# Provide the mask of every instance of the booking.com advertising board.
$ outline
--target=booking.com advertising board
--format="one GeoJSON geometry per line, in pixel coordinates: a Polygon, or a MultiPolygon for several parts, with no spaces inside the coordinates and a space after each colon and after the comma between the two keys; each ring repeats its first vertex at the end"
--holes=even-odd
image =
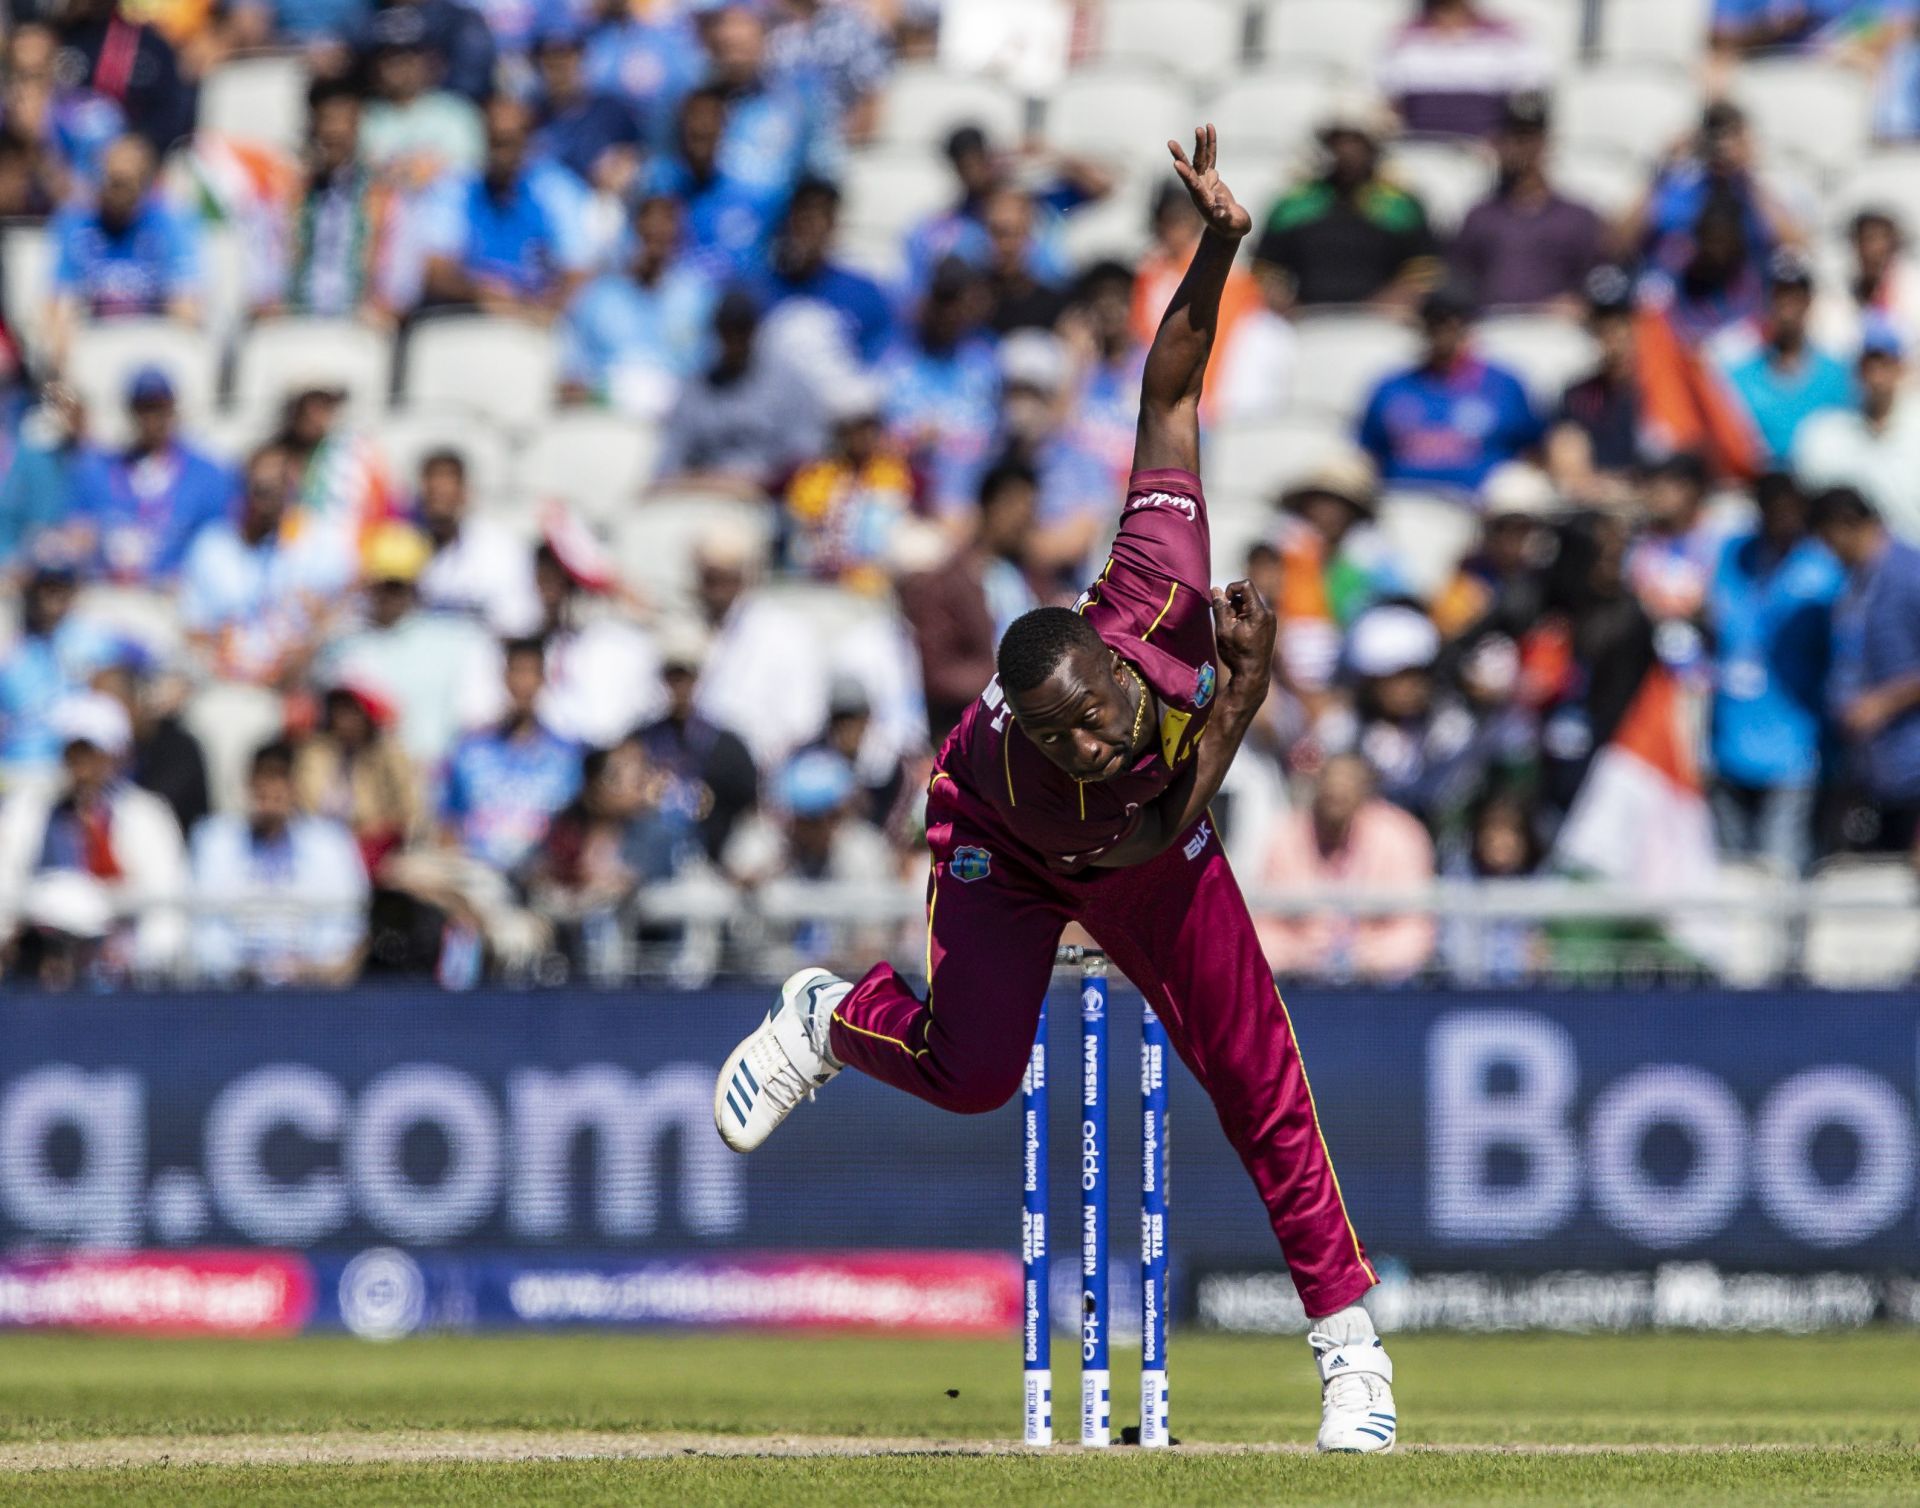
{"type": "MultiPolygon", "coordinates": [[[[766,991],[444,994],[370,990],[344,994],[0,998],[0,1324],[260,1333],[338,1327],[377,1337],[432,1327],[715,1324],[1011,1332],[1019,1320],[1020,1142],[1015,1111],[955,1118],[847,1073],[750,1159],[724,1150],[709,1119],[715,1065],[766,1003],[766,991]]],[[[1482,995],[1297,991],[1288,997],[1345,1193],[1384,1278],[1376,1308],[1391,1325],[1813,1326],[1920,1317],[1920,1175],[1915,1171],[1920,998],[1905,994],[1675,992],[1482,995]]],[[[1172,1092],[1170,1209],[1176,1317],[1223,1329],[1288,1330],[1303,1322],[1262,1214],[1197,1085],[1181,1071],[1172,1092]]],[[[1111,1194],[1116,1313],[1130,1310],[1140,1123],[1128,1065],[1137,1053],[1139,1001],[1122,988],[1112,1001],[1111,1194]]],[[[1053,1015],[1055,1248],[1071,1250],[1080,1154],[1074,1012],[1064,990],[1053,1015]]],[[[1055,1262],[1057,1315],[1072,1325],[1075,1264],[1055,1262]]]]}

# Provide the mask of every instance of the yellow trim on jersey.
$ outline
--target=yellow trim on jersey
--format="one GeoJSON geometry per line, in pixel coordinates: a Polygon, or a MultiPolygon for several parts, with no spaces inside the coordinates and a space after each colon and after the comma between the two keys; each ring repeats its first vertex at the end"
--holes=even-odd
{"type": "Polygon", "coordinates": [[[1318,1115],[1313,1093],[1296,1033],[1282,994],[1275,980],[1273,987],[1285,1020],[1308,1095],[1310,1112],[1314,1125],[1356,1257],[1362,1268],[1373,1282],[1378,1283],[1378,1275],[1366,1259],[1357,1231],[1353,1225],[1318,1115]]]}
{"type": "Polygon", "coordinates": [[[833,1020],[849,1031],[894,1045],[915,1058],[926,1056],[930,1050],[925,1048],[915,1050],[902,1040],[858,1026],[846,1020],[836,1009],[833,1016],[833,1020]]]}
{"type": "Polygon", "coordinates": [[[1079,820],[1084,822],[1086,818],[1085,805],[1085,783],[1077,780],[1075,781],[1079,804],[1079,820]]]}
{"type": "Polygon", "coordinates": [[[1179,582],[1170,582],[1167,599],[1159,613],[1142,636],[1142,642],[1149,638],[1170,610],[1179,588],[1179,582]]]}
{"type": "Polygon", "coordinates": [[[1174,766],[1181,741],[1192,718],[1192,714],[1180,709],[1169,707],[1163,712],[1161,732],[1161,752],[1163,760],[1170,768],[1174,766]]]}
{"type": "Polygon", "coordinates": [[[1017,806],[1017,801],[1014,794],[1010,768],[1010,752],[1011,730],[1003,730],[1003,769],[1005,776],[1007,792],[1010,806],[1017,806]]]}
{"type": "Polygon", "coordinates": [[[931,949],[933,934],[934,911],[937,903],[937,885],[940,869],[938,859],[931,861],[930,870],[929,895],[926,914],[924,976],[927,982],[927,1003],[930,1017],[932,1012],[933,992],[933,968],[931,960],[931,949]]]}

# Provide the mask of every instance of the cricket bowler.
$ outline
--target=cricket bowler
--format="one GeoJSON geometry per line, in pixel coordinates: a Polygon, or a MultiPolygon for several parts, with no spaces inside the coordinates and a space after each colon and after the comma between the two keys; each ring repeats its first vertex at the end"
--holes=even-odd
{"type": "Polygon", "coordinates": [[[754,1150],[799,1104],[849,1066],[955,1113],[991,1112],[1018,1092],[1064,924],[1078,921],[1155,1007],[1178,1054],[1212,1099],[1223,1128],[1255,1184],[1307,1314],[1322,1386],[1321,1451],[1389,1451],[1397,1435],[1391,1364],[1359,1299],[1377,1280],[1342,1198],[1288,1015],[1207,809],[1268,691],[1276,619],[1247,581],[1211,590],[1209,520],[1199,476],[1199,402],[1225,281],[1251,219],[1218,174],[1216,130],[1198,129],[1192,157],[1169,141],[1175,168],[1207,227],[1146,357],[1132,474],[1109,561],[1074,608],[1040,607],[1012,623],[997,650],[997,673],[942,746],[928,792],[927,997],[885,963],[851,983],[815,967],[792,976],[765,1021],[728,1056],[715,1089],[715,1123],[729,1147],[754,1150]]]}

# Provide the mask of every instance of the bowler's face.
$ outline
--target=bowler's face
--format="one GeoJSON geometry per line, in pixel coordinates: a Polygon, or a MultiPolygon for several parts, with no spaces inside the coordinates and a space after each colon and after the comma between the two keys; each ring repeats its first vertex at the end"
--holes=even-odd
{"type": "Polygon", "coordinates": [[[1133,678],[1120,676],[1118,657],[1110,651],[1077,649],[1069,652],[1052,675],[1037,687],[1007,699],[1023,733],[1057,767],[1077,780],[1097,782],[1112,779],[1128,766],[1138,701],[1130,696],[1133,678]]]}

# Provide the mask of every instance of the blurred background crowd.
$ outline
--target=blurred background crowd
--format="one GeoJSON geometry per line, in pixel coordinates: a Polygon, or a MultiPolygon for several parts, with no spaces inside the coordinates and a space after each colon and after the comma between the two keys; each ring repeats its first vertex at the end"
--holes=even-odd
{"type": "Polygon", "coordinates": [[[1206,118],[1256,228],[1228,291],[1205,402],[1216,576],[1252,576],[1280,614],[1274,695],[1215,812],[1282,976],[1518,982],[1628,957],[1738,977],[1903,978],[1920,958],[1910,864],[1920,813],[1920,278],[1907,239],[1920,199],[1920,8],[1910,0],[116,0],[13,0],[0,75],[0,563],[14,608],[0,643],[0,968],[50,986],[164,979],[312,983],[381,975],[600,979],[918,956],[922,800],[934,750],[990,674],[999,630],[1033,604],[1070,601],[1099,566],[1125,487],[1144,349],[1200,231],[1163,148],[1206,118]],[[1635,897],[1647,916],[1570,903],[1576,880],[1635,897]]]}

